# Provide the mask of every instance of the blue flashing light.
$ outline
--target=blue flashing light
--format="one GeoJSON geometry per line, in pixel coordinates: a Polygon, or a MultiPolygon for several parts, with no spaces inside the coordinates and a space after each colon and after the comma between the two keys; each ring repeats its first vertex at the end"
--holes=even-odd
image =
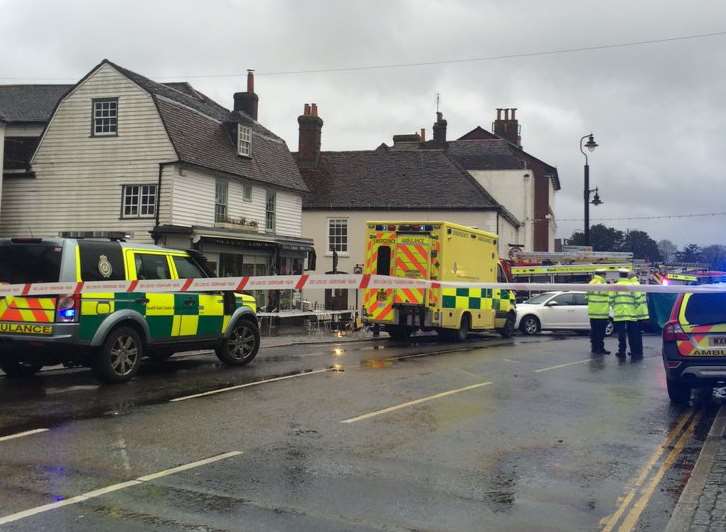
{"type": "Polygon", "coordinates": [[[60,311],[60,315],[62,319],[68,320],[72,320],[75,318],[76,314],[76,309],[72,308],[68,308],[70,309],[64,309],[60,311]]]}

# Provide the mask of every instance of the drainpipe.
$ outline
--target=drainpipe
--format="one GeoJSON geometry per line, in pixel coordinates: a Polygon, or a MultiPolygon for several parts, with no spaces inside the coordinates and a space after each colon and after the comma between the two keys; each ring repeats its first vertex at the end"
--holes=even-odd
{"type": "Polygon", "coordinates": [[[160,222],[161,191],[162,189],[162,180],[163,168],[168,165],[176,164],[180,161],[170,161],[168,162],[163,162],[159,163],[158,173],[157,188],[157,199],[155,217],[155,225],[152,234],[155,245],[158,245],[159,240],[158,229],[160,222]]]}

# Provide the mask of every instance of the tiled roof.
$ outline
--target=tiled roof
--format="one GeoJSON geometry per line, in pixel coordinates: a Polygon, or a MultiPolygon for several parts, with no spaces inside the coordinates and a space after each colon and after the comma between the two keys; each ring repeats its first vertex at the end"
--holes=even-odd
{"type": "Polygon", "coordinates": [[[304,195],[302,207],[312,209],[457,209],[467,210],[484,209],[498,210],[502,207],[466,172],[439,150],[402,151],[380,148],[375,150],[365,151],[321,152],[318,166],[314,169],[302,167],[301,172],[312,193],[304,195]]]}
{"type": "Polygon", "coordinates": [[[448,142],[447,154],[468,170],[501,170],[520,169],[524,168],[525,164],[521,157],[516,156],[510,143],[501,139],[490,139],[488,140],[458,140],[448,142]]]}
{"type": "Polygon", "coordinates": [[[75,85],[0,85],[0,120],[7,122],[33,122],[44,123],[48,121],[57,103],[63,95],[75,85]]]}

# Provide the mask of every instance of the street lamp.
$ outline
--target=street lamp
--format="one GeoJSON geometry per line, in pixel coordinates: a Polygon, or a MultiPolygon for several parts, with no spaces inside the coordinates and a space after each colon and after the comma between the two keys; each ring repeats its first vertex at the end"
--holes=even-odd
{"type": "Polygon", "coordinates": [[[595,206],[599,205],[603,203],[599,196],[598,188],[590,189],[589,176],[589,165],[588,156],[583,147],[583,141],[587,140],[584,146],[589,152],[593,152],[598,145],[595,141],[592,133],[583,136],[580,140],[580,150],[585,158],[584,173],[584,235],[585,245],[590,245],[589,207],[591,203],[595,206]],[[595,193],[592,203],[590,197],[593,192],[595,193]]]}

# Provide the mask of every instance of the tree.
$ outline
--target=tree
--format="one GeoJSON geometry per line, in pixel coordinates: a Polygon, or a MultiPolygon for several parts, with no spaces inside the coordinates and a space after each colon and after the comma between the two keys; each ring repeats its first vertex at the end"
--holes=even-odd
{"type": "Polygon", "coordinates": [[[663,261],[667,263],[671,262],[675,259],[676,253],[678,250],[677,246],[667,239],[662,240],[658,241],[657,245],[663,261]]]}
{"type": "MultiPolygon", "coordinates": [[[[592,245],[594,251],[618,251],[622,245],[624,238],[624,233],[614,228],[606,226],[602,224],[595,224],[590,229],[590,245],[592,245]]],[[[570,239],[568,240],[568,244],[573,245],[585,245],[584,232],[574,232],[570,239]]]]}
{"type": "Polygon", "coordinates": [[[709,269],[713,271],[726,271],[726,246],[720,245],[711,245],[704,247],[701,251],[701,260],[708,265],[709,269]]]}
{"type": "Polygon", "coordinates": [[[676,258],[678,262],[689,263],[695,263],[702,262],[702,250],[698,245],[694,244],[688,244],[683,250],[676,253],[676,258]]]}
{"type": "Polygon", "coordinates": [[[660,252],[657,244],[646,232],[638,230],[631,230],[626,233],[622,245],[618,251],[631,252],[635,259],[645,259],[651,262],[658,262],[662,260],[662,256],[660,252]]]}

